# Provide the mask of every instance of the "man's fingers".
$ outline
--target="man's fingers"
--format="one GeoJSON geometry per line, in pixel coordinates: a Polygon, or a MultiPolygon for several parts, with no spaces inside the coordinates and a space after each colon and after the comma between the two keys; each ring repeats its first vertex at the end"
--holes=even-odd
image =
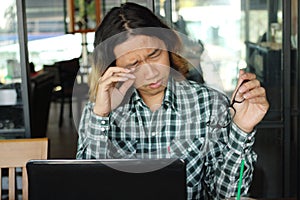
{"type": "Polygon", "coordinates": [[[106,79],[110,77],[114,76],[114,74],[119,73],[127,73],[127,74],[131,72],[131,70],[125,68],[119,67],[109,67],[106,72],[105,72],[101,78],[104,79],[106,79]]]}
{"type": "Polygon", "coordinates": [[[122,93],[125,97],[125,95],[128,90],[133,84],[135,80],[130,79],[130,80],[125,81],[121,86],[119,89],[120,93],[122,93]]]}
{"type": "Polygon", "coordinates": [[[252,103],[258,104],[262,104],[266,103],[267,104],[266,98],[261,96],[260,96],[258,97],[257,97],[249,99],[249,102],[252,103]]]}
{"type": "Polygon", "coordinates": [[[256,79],[252,79],[254,80],[249,81],[251,80],[247,81],[249,80],[244,80],[240,86],[238,92],[243,93],[247,92],[248,91],[252,90],[256,88],[259,88],[260,86],[260,82],[256,79]]]}
{"type": "Polygon", "coordinates": [[[243,70],[240,70],[239,77],[238,85],[241,85],[242,82],[246,80],[250,80],[249,81],[256,79],[256,75],[253,73],[244,72],[243,70]]]}
{"type": "Polygon", "coordinates": [[[264,97],[265,99],[266,95],[265,90],[263,87],[257,87],[259,88],[255,88],[244,93],[243,96],[246,99],[250,99],[258,97],[264,97]]]}

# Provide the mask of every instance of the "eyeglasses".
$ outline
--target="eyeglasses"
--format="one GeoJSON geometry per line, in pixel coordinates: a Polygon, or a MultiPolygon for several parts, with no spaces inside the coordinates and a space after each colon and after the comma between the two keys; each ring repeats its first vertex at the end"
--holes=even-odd
{"type": "Polygon", "coordinates": [[[216,128],[220,129],[221,128],[225,128],[229,126],[234,118],[236,114],[236,109],[234,108],[234,104],[239,104],[244,102],[245,98],[242,97],[241,99],[237,100],[237,94],[240,88],[244,83],[250,81],[248,80],[244,80],[240,85],[235,92],[231,103],[230,102],[228,98],[225,94],[222,94],[215,99],[213,100],[217,101],[213,106],[209,120],[206,125],[212,128],[216,128]]]}

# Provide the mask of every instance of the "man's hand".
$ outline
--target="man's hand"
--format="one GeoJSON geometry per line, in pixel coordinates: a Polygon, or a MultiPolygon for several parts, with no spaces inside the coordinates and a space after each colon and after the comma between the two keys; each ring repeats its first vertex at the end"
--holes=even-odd
{"type": "Polygon", "coordinates": [[[260,82],[256,79],[256,75],[251,73],[246,73],[241,69],[239,73],[239,78],[237,87],[233,94],[236,94],[232,100],[241,101],[242,99],[246,99],[241,103],[236,103],[233,105],[236,111],[233,121],[239,128],[246,132],[250,133],[254,128],[263,118],[267,112],[269,108],[269,104],[267,100],[266,95],[265,88],[261,87],[260,82]]]}
{"type": "Polygon", "coordinates": [[[131,70],[119,67],[109,67],[102,77],[98,80],[98,85],[97,92],[94,109],[94,113],[100,116],[104,117],[108,116],[110,112],[118,106],[122,101],[128,89],[133,85],[135,78],[135,77],[131,72],[133,71],[131,70]],[[116,85],[121,82],[123,82],[123,84],[118,88],[117,89],[116,85]]]}

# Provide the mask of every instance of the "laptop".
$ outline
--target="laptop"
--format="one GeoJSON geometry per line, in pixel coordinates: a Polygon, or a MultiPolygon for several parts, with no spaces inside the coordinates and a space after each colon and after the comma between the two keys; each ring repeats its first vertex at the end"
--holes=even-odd
{"type": "Polygon", "coordinates": [[[184,160],[179,159],[106,159],[102,160],[32,160],[28,162],[26,166],[28,175],[29,195],[29,200],[88,200],[92,199],[109,200],[164,200],[182,200],[186,199],[186,173],[184,160]]]}

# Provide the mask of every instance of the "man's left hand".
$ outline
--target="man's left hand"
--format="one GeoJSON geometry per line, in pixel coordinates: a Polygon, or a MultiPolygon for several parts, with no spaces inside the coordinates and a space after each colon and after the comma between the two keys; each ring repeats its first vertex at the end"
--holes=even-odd
{"type": "Polygon", "coordinates": [[[259,81],[256,79],[256,75],[252,73],[246,73],[241,69],[239,73],[239,78],[237,87],[234,92],[235,100],[238,101],[245,100],[241,103],[236,103],[233,105],[236,111],[233,121],[239,128],[248,133],[252,132],[254,128],[263,118],[269,109],[269,105],[268,101],[266,97],[266,93],[265,89],[261,86],[259,81]]]}

